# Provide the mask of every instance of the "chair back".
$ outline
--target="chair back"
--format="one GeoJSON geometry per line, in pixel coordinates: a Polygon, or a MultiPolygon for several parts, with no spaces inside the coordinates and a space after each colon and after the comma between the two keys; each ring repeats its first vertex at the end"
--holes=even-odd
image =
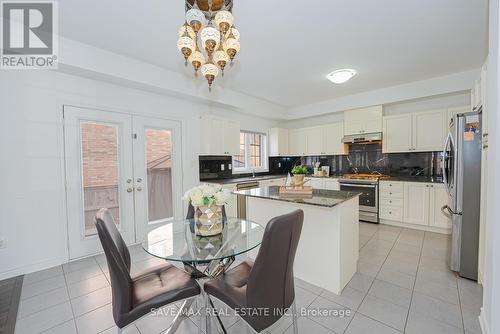
{"type": "Polygon", "coordinates": [[[115,224],[112,214],[106,209],[100,209],[97,213],[95,219],[95,223],[98,233],[107,261],[111,280],[112,292],[113,315],[116,323],[122,323],[123,316],[132,309],[132,280],[130,274],[131,261],[128,249],[115,224]]]}
{"type": "Polygon", "coordinates": [[[293,265],[303,223],[304,214],[302,210],[297,210],[290,213],[276,217],[270,220],[266,227],[261,245],[248,279],[246,295],[248,307],[253,308],[268,308],[270,311],[270,316],[259,316],[248,319],[251,326],[258,331],[266,328],[282,317],[278,314],[273,314],[275,309],[283,311],[291,306],[295,298],[293,265]]]}

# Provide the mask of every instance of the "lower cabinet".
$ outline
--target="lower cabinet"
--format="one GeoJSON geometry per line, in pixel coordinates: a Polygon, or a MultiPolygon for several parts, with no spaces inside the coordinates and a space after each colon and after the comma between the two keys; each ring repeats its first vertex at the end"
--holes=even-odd
{"type": "Polygon", "coordinates": [[[429,200],[429,188],[430,190],[429,184],[421,183],[412,183],[406,182],[404,185],[404,209],[403,222],[412,224],[425,225],[429,225],[429,209],[430,205],[429,200]]]}
{"type": "Polygon", "coordinates": [[[441,184],[431,185],[430,198],[430,218],[429,225],[432,226],[441,228],[450,229],[451,227],[451,220],[443,214],[441,208],[449,203],[449,197],[445,185],[441,184]]]}
{"type": "Polygon", "coordinates": [[[441,208],[448,202],[448,196],[444,184],[408,182],[381,181],[379,193],[379,214],[381,219],[402,223],[425,226],[447,230],[451,229],[451,221],[441,212],[441,208]]]}

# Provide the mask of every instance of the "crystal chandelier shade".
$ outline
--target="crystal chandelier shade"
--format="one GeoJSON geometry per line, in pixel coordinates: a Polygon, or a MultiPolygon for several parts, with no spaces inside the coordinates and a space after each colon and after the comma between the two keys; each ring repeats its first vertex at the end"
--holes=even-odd
{"type": "Polygon", "coordinates": [[[188,61],[193,67],[196,76],[199,70],[208,83],[210,90],[213,82],[219,73],[219,69],[224,74],[227,63],[231,61],[231,66],[236,55],[240,52],[240,33],[234,26],[234,18],[231,12],[233,5],[233,0],[223,0],[223,5],[214,10],[212,5],[214,0],[208,0],[208,11],[206,3],[201,2],[201,7],[198,7],[197,0],[186,0],[186,5],[185,24],[178,29],[178,34],[179,38],[177,44],[178,49],[184,57],[187,65],[188,61]],[[202,52],[205,51],[206,55],[202,52]]]}

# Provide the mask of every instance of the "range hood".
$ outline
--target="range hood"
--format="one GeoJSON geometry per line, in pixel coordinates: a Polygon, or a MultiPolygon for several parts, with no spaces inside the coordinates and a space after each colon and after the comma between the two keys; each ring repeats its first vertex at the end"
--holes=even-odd
{"type": "Polygon", "coordinates": [[[343,137],[342,142],[347,144],[352,143],[356,143],[365,144],[375,142],[380,142],[382,139],[382,133],[380,132],[376,132],[374,133],[359,134],[353,135],[347,135],[343,137]]]}

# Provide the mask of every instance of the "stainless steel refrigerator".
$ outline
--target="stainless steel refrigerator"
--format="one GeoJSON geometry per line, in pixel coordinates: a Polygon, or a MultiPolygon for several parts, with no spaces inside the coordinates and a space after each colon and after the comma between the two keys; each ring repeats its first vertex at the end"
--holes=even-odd
{"type": "Polygon", "coordinates": [[[461,277],[477,280],[478,272],[478,265],[481,187],[481,110],[469,113],[457,114],[450,122],[450,129],[443,154],[443,176],[449,196],[449,204],[442,208],[443,212],[452,219],[452,237],[450,266],[452,270],[458,272],[461,277]]]}

